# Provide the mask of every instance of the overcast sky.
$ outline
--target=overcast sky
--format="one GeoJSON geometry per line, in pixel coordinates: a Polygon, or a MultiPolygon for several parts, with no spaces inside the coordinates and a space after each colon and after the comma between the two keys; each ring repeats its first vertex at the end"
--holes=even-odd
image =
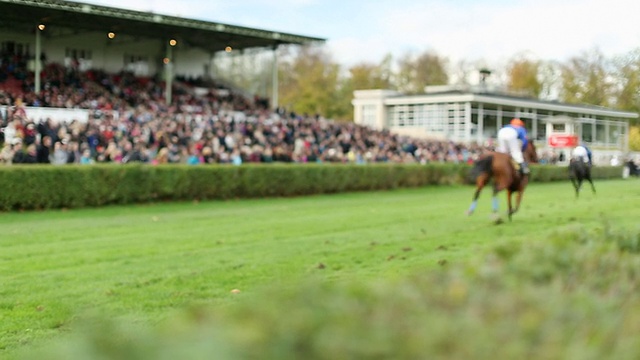
{"type": "Polygon", "coordinates": [[[452,60],[484,61],[488,64],[503,62],[517,54],[528,53],[529,57],[547,60],[563,60],[597,48],[607,56],[619,55],[640,47],[640,0],[231,0],[98,0],[83,2],[211,21],[323,38],[327,38],[327,45],[336,62],[348,66],[364,61],[378,63],[388,52],[397,57],[409,52],[420,52],[431,50],[452,60]]]}

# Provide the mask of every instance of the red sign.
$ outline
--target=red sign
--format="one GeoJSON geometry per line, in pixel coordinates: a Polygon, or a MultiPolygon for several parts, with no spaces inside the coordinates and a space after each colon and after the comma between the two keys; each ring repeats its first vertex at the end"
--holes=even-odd
{"type": "Polygon", "coordinates": [[[552,147],[557,148],[572,147],[576,147],[578,144],[578,137],[575,135],[553,134],[548,136],[548,144],[552,147]]]}

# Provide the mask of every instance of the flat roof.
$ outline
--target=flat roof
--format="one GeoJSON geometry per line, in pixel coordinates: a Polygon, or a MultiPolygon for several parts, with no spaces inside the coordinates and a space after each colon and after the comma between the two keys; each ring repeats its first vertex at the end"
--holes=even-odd
{"type": "Polygon", "coordinates": [[[454,102],[467,101],[526,108],[531,108],[542,109],[561,112],[580,112],[597,115],[633,119],[639,118],[639,114],[633,112],[618,110],[600,106],[585,104],[574,104],[548,100],[543,100],[512,95],[499,93],[465,90],[453,90],[449,91],[435,92],[413,95],[395,94],[384,97],[384,103],[388,105],[394,105],[414,103],[417,101],[440,102],[454,102]]]}
{"type": "Polygon", "coordinates": [[[272,47],[282,44],[295,44],[300,45],[327,41],[322,38],[252,28],[154,13],[130,10],[77,2],[57,0],[0,0],[0,29],[9,29],[19,32],[33,33],[37,24],[47,25],[47,32],[53,36],[85,31],[110,32],[148,39],[176,39],[189,45],[211,52],[223,51],[228,45],[237,50],[264,47],[272,47]]]}

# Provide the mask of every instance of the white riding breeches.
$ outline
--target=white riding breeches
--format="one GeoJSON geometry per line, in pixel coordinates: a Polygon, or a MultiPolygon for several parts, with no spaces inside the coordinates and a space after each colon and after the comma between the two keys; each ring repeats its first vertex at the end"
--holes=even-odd
{"type": "Polygon", "coordinates": [[[521,148],[521,143],[518,138],[518,134],[516,130],[510,127],[504,127],[498,131],[497,138],[498,144],[497,151],[500,152],[510,154],[514,160],[518,163],[523,163],[524,161],[523,154],[521,148]]]}
{"type": "Polygon", "coordinates": [[[588,162],[588,153],[586,148],[582,146],[577,146],[577,147],[573,149],[572,156],[573,158],[580,159],[580,157],[583,161],[584,162],[588,162]]]}

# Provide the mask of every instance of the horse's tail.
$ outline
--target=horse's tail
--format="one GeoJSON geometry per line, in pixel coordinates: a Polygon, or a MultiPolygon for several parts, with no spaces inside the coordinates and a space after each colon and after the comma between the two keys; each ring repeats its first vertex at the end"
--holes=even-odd
{"type": "Polygon", "coordinates": [[[492,174],[492,169],[493,155],[489,155],[475,161],[473,167],[470,172],[470,176],[471,180],[475,181],[478,176],[483,173],[492,174]]]}

